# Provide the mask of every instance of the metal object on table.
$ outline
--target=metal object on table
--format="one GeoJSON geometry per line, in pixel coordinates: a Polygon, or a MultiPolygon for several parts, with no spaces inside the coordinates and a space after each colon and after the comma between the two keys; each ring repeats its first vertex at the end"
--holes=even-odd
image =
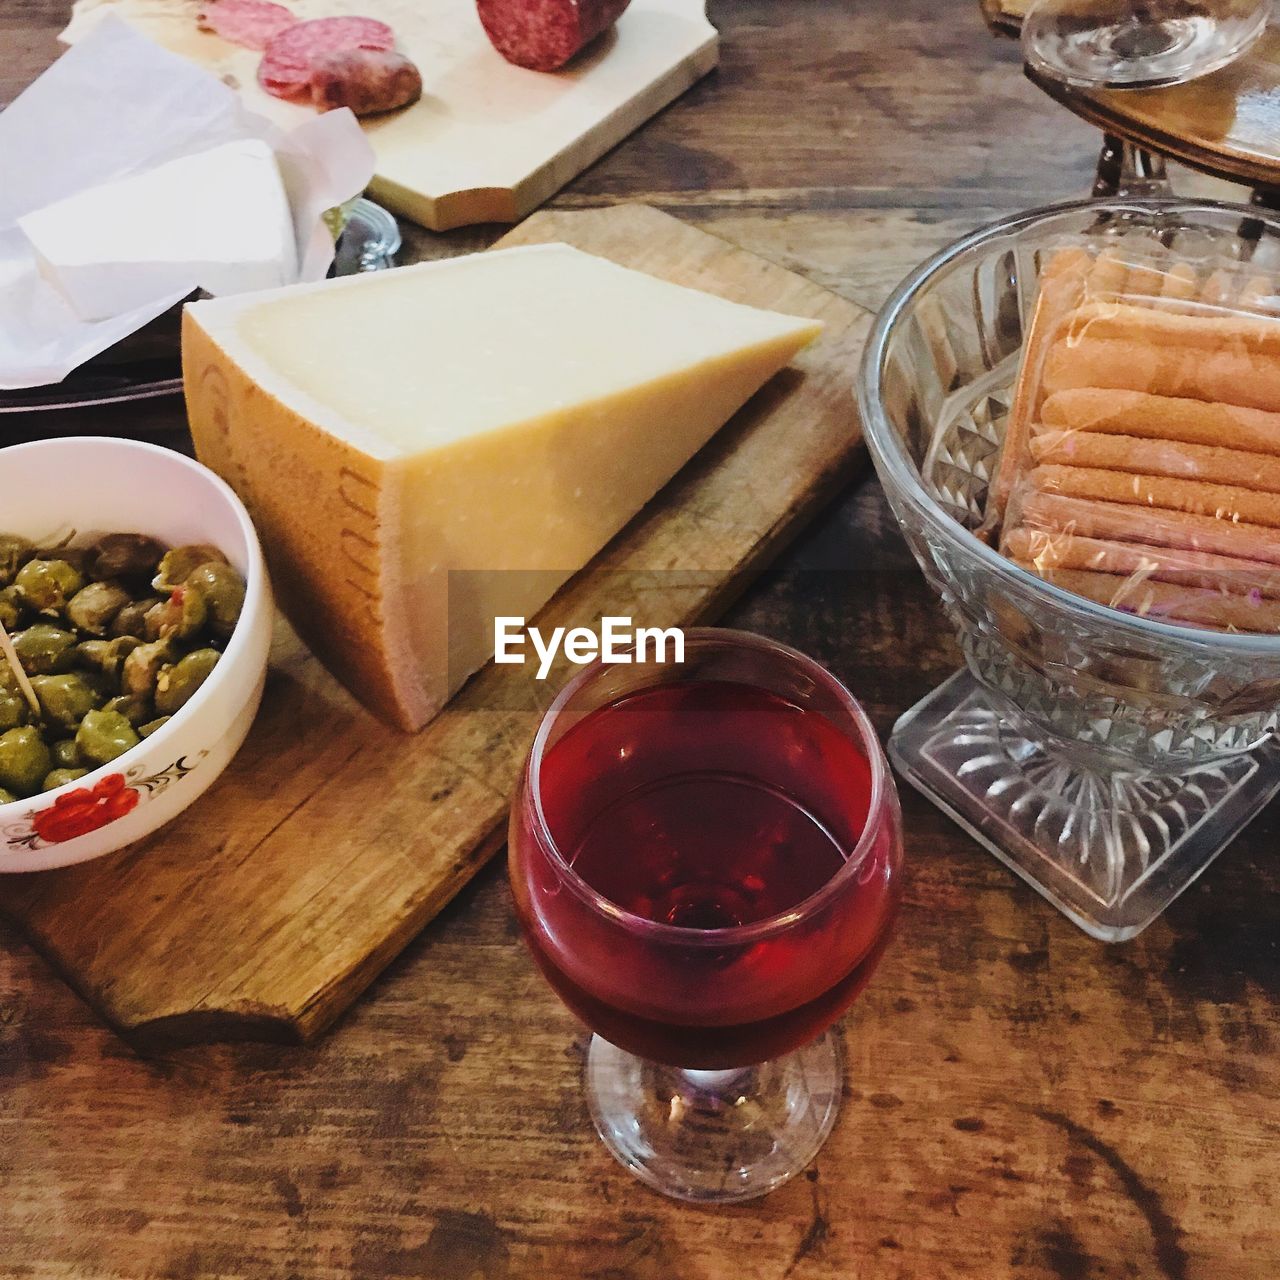
{"type": "MultiPolygon", "coordinates": [[[[89,407],[146,400],[178,393],[183,389],[179,371],[180,306],[166,313],[140,332],[76,370],[58,384],[0,392],[0,415],[89,407]]],[[[362,197],[353,203],[337,246],[332,275],[341,276],[393,267],[402,239],[395,218],[380,206],[362,197]]]]}
{"type": "Polygon", "coordinates": [[[347,223],[338,242],[332,274],[339,276],[386,269],[395,266],[395,256],[401,248],[402,240],[398,224],[392,214],[378,204],[362,197],[354,202],[350,210],[347,223]]]}
{"type": "Polygon", "coordinates": [[[1092,192],[1094,198],[1121,197],[1125,198],[1167,196],[1172,194],[1164,157],[1158,153],[1145,150],[1115,135],[1105,133],[1092,192]]]}

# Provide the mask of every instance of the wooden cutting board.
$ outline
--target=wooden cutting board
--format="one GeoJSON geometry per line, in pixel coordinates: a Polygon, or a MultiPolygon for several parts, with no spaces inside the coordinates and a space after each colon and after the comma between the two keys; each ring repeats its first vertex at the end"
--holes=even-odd
{"type": "MultiPolygon", "coordinates": [[[[524,667],[487,665],[419,736],[402,735],[364,714],[282,626],[262,710],[241,753],[208,793],[167,828],[126,851],[80,866],[35,875],[0,877],[0,907],[115,1029],[140,1046],[236,1038],[306,1040],[326,1028],[503,843],[508,803],[539,716],[567,674],[563,668],[542,684],[524,667]]],[[[851,384],[871,317],[864,310],[784,269],[646,206],[537,215],[499,242],[500,246],[560,240],[678,283],[703,288],[741,302],[824,320],[823,336],[766,387],[538,617],[540,626],[591,624],[604,614],[631,615],[637,625],[676,625],[713,620],[804,524],[854,473],[863,456],[851,384]]]]}
{"type": "MultiPolygon", "coordinates": [[[[407,109],[364,121],[378,161],[370,193],[394,212],[436,231],[478,222],[517,222],[715,66],[718,34],[705,18],[705,0],[634,0],[615,28],[560,73],[531,72],[506,63],[490,44],[477,17],[475,0],[283,0],[301,19],[356,13],[388,22],[397,34],[398,44],[417,64],[425,82],[422,100],[407,109]]],[[[203,0],[78,0],[62,39],[72,44],[108,13],[118,16],[168,48],[204,66],[241,92],[247,107],[288,129],[314,116],[314,109],[272,98],[255,79],[261,55],[197,29],[196,16],[203,0]]]]}

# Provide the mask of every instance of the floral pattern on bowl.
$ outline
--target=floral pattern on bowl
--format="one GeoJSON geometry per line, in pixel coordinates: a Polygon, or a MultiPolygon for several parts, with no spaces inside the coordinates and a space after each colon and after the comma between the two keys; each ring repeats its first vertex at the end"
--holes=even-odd
{"type": "Polygon", "coordinates": [[[126,773],[108,774],[91,787],[80,787],[64,792],[50,805],[29,815],[26,821],[0,831],[8,850],[34,850],[72,840],[100,829],[132,812],[141,801],[156,794],[193,771],[208,752],[200,751],[193,760],[186,755],[159,771],[145,776],[146,765],[136,765],[126,773]]]}

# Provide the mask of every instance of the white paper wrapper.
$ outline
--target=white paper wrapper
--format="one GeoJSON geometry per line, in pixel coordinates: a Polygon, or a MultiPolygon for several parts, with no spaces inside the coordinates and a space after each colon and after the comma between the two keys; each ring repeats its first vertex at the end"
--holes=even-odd
{"type": "Polygon", "coordinates": [[[360,193],[373,175],[374,155],[355,117],[345,110],[326,113],[287,133],[244,109],[237,95],[215,77],[155,44],[115,18],[106,18],[0,114],[0,328],[0,390],[51,384],[182,300],[198,282],[107,320],[82,322],[59,292],[40,275],[34,254],[16,219],[75,193],[235,139],[260,137],[274,148],[293,212],[300,280],[322,279],[332,260],[335,246],[320,214],[360,193]]]}

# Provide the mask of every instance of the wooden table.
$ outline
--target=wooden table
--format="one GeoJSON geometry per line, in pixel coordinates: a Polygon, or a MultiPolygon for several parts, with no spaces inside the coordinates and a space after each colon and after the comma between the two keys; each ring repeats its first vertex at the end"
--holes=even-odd
{"type": "MultiPolygon", "coordinates": [[[[1280,1028],[1280,952],[1274,916],[1280,811],[1273,807],[1164,918],[1130,945],[1092,943],[915,795],[903,793],[912,872],[898,941],[845,1027],[850,1061],[844,1109],[833,1138],[810,1171],[764,1201],[730,1210],[704,1211],[660,1200],[616,1167],[591,1133],[578,1082],[584,1036],[532,969],[517,938],[499,865],[491,868],[409,948],[329,1037],[308,1050],[242,1046],[139,1059],[97,1023],[83,1004],[14,937],[0,931],[0,1277],[9,1278],[364,1278],[610,1280],[940,1280],[1013,1276],[1036,1280],[1272,1280],[1280,1266],[1280,1081],[1272,1055],[1280,1028]]],[[[974,7],[937,21],[937,0],[721,0],[711,14],[725,34],[723,68],[571,187],[558,203],[578,207],[641,197],[798,269],[873,310],[903,271],[941,243],[999,213],[1086,190],[1097,136],[1016,76],[1016,48],[991,42],[974,7]]],[[[791,641],[828,663],[865,701],[882,731],[959,662],[950,634],[867,479],[742,603],[730,621],[791,641]]],[[[27,0],[0,8],[0,101],[10,98],[53,57],[63,7],[54,0],[27,0]]],[[[175,430],[175,408],[115,413],[117,428],[175,430]]],[[[10,436],[84,427],[74,416],[0,426],[10,436]]],[[[447,237],[450,250],[488,243],[488,229],[447,237]]]]}

